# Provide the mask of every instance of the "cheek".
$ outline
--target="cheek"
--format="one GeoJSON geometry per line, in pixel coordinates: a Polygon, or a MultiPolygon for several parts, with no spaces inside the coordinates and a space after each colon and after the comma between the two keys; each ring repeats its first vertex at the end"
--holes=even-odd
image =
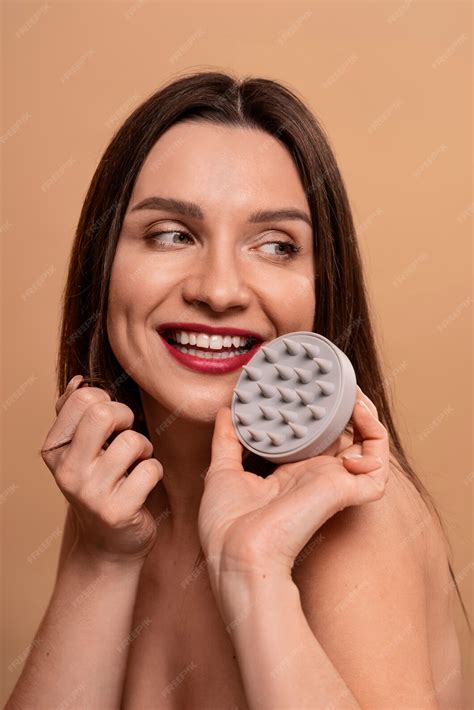
{"type": "Polygon", "coordinates": [[[134,305],[137,301],[133,298],[134,288],[130,273],[125,270],[120,262],[116,260],[112,269],[109,287],[108,302],[107,325],[109,332],[115,330],[123,320],[130,318],[134,305]]]}
{"type": "Polygon", "coordinates": [[[133,316],[133,314],[141,314],[152,308],[159,302],[161,295],[166,293],[169,288],[169,280],[165,270],[154,267],[153,260],[138,257],[133,250],[123,250],[117,252],[112,269],[109,290],[109,309],[119,318],[124,315],[133,316]]]}
{"type": "Polygon", "coordinates": [[[149,314],[155,304],[156,294],[149,285],[150,279],[146,269],[135,260],[127,258],[125,254],[120,254],[114,261],[110,278],[107,313],[107,334],[110,346],[118,362],[123,369],[138,382],[140,373],[145,367],[149,356],[146,332],[149,314]]]}
{"type": "Polygon", "coordinates": [[[144,266],[143,261],[133,258],[133,254],[123,251],[117,251],[112,267],[109,286],[107,317],[107,331],[110,343],[117,356],[117,351],[127,350],[134,339],[133,323],[143,321],[150,306],[153,290],[148,286],[150,278],[148,274],[149,268],[144,266]]]}
{"type": "Polygon", "coordinates": [[[289,273],[278,280],[278,288],[276,288],[274,279],[265,284],[267,296],[266,302],[271,309],[271,315],[274,322],[278,324],[280,329],[290,332],[298,330],[311,330],[314,321],[315,309],[315,286],[313,276],[305,274],[289,273]]]}
{"type": "Polygon", "coordinates": [[[315,282],[312,275],[300,274],[294,274],[289,281],[289,289],[291,293],[290,298],[296,303],[298,303],[303,306],[305,310],[314,309],[315,303],[315,282]]]}

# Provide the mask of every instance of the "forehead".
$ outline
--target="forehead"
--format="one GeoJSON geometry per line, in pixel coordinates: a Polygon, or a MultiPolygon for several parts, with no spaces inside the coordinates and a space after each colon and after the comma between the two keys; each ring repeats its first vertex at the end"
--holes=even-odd
{"type": "Polygon", "coordinates": [[[271,135],[262,130],[215,124],[204,121],[189,121],[174,125],[161,136],[146,157],[135,183],[130,204],[155,194],[171,195],[196,202],[210,209],[243,210],[259,207],[279,207],[290,205],[308,210],[308,205],[305,193],[295,165],[286,147],[271,135]]]}

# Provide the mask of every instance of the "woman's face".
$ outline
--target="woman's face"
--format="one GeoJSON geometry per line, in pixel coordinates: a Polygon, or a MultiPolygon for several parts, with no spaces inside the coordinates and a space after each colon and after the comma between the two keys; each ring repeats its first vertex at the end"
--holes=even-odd
{"type": "Polygon", "coordinates": [[[197,370],[176,359],[170,352],[158,330],[165,323],[176,322],[256,332],[264,342],[293,331],[312,329],[315,310],[312,228],[305,219],[266,215],[264,221],[249,220],[252,213],[292,208],[301,211],[310,220],[309,206],[295,166],[285,147],[266,132],[201,122],[184,122],[173,126],[160,137],[148,155],[136,180],[119,238],[111,275],[107,321],[108,336],[115,356],[125,371],[137,382],[143,394],[171,413],[180,410],[180,416],[201,421],[212,421],[219,407],[230,404],[232,391],[241,372],[241,367],[216,374],[197,370]],[[135,209],[143,200],[154,197],[170,198],[198,205],[185,213],[170,207],[135,209]],[[291,245],[300,249],[296,254],[291,245]]]}

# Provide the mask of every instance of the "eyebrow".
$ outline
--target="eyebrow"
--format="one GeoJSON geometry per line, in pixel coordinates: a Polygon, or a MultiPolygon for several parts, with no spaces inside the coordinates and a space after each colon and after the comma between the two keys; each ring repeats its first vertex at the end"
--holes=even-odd
{"type": "MultiPolygon", "coordinates": [[[[134,206],[129,212],[134,212],[140,210],[167,210],[177,212],[184,216],[201,220],[204,220],[204,214],[200,206],[195,203],[175,198],[167,198],[159,196],[151,196],[143,200],[134,206]]],[[[303,220],[312,228],[312,223],[308,214],[298,208],[289,207],[289,208],[261,210],[254,211],[248,218],[248,222],[255,223],[279,220],[303,220]]]]}

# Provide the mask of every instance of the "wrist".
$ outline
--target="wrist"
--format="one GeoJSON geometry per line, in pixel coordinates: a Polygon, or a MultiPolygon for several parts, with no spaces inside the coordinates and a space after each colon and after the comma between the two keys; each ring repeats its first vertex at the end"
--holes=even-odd
{"type": "Polygon", "coordinates": [[[217,588],[218,601],[222,616],[231,634],[244,619],[253,614],[253,610],[258,607],[262,611],[269,608],[281,609],[287,606],[297,608],[301,607],[301,603],[299,590],[292,578],[290,573],[286,575],[279,572],[272,572],[268,569],[263,572],[257,572],[226,571],[221,574],[217,588]]]}
{"type": "Polygon", "coordinates": [[[90,569],[98,574],[107,573],[112,573],[118,570],[122,575],[124,571],[140,572],[145,561],[145,556],[134,557],[95,548],[79,538],[77,538],[72,547],[68,559],[87,566],[90,569]]]}

